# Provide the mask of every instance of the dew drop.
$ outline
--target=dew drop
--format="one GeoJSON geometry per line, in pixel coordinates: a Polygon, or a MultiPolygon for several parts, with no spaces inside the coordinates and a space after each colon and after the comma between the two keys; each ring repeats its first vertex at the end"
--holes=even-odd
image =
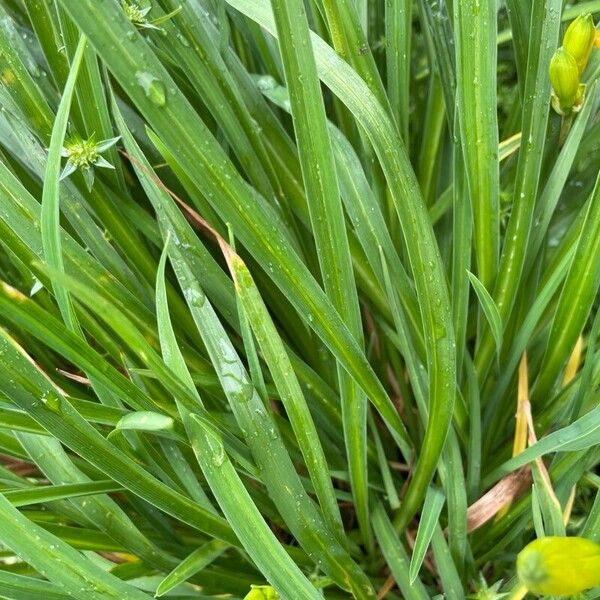
{"type": "Polygon", "coordinates": [[[166,102],[166,90],[165,86],[158,78],[147,72],[142,72],[140,71],[136,73],[136,79],[138,83],[143,89],[145,94],[150,100],[154,104],[159,107],[165,106],[166,102]]]}
{"type": "Polygon", "coordinates": [[[247,381],[237,381],[236,384],[237,385],[236,389],[231,391],[231,396],[235,401],[245,403],[249,402],[252,397],[254,392],[254,388],[253,384],[247,381]]]}
{"type": "Polygon", "coordinates": [[[225,461],[226,457],[225,450],[223,446],[220,446],[218,450],[212,454],[211,461],[212,462],[214,466],[219,467],[223,465],[225,461]]]}
{"type": "Polygon", "coordinates": [[[178,40],[184,47],[190,47],[190,45],[186,37],[183,35],[179,33],[176,36],[178,40]]]}
{"type": "Polygon", "coordinates": [[[259,77],[256,81],[256,84],[259,90],[263,91],[267,91],[272,90],[277,88],[278,84],[274,77],[268,75],[259,77]]]}
{"type": "Polygon", "coordinates": [[[186,297],[192,306],[199,308],[203,306],[205,302],[206,298],[204,293],[200,289],[196,288],[190,288],[186,294],[186,297]]]}
{"type": "Polygon", "coordinates": [[[222,380],[222,385],[226,395],[236,402],[249,402],[253,395],[254,391],[254,386],[249,380],[241,362],[230,342],[225,339],[221,339],[219,344],[222,361],[222,368],[221,372],[222,380]]]}
{"type": "Polygon", "coordinates": [[[41,400],[44,405],[50,410],[54,412],[60,412],[61,408],[61,400],[59,396],[56,392],[52,391],[47,391],[42,395],[41,400]]]}

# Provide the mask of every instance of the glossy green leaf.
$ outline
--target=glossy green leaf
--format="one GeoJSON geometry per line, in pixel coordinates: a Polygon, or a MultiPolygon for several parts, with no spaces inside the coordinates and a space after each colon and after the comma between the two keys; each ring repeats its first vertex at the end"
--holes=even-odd
{"type": "Polygon", "coordinates": [[[444,493],[434,487],[430,487],[426,496],[414,546],[409,569],[409,573],[410,583],[413,584],[419,572],[435,530],[438,521],[445,501],[444,493]]]}

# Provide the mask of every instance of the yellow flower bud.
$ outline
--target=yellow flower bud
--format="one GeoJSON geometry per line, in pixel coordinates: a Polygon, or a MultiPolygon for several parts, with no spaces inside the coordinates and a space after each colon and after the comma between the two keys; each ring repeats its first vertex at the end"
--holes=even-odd
{"type": "Polygon", "coordinates": [[[570,596],[600,585],[600,545],[588,539],[577,537],[544,537],[536,540],[527,545],[519,554],[517,558],[517,571],[520,579],[530,592],[541,595],[556,596],[570,596]]]}
{"type": "Polygon", "coordinates": [[[280,600],[280,596],[278,594],[275,589],[269,586],[252,586],[252,590],[245,596],[244,600],[280,600]]]}
{"type": "Polygon", "coordinates": [[[579,73],[582,73],[587,65],[596,35],[596,31],[593,20],[592,15],[588,13],[578,16],[568,27],[563,39],[563,46],[575,59],[578,67],[579,73]]]}
{"type": "Polygon", "coordinates": [[[583,100],[583,91],[579,77],[579,72],[575,58],[562,46],[554,54],[551,60],[549,70],[550,79],[554,93],[557,102],[552,102],[556,110],[562,114],[567,114],[583,100]]]}

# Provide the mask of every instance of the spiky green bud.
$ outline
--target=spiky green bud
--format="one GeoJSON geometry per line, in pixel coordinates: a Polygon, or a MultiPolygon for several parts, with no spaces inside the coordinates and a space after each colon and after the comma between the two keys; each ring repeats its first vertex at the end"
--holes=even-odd
{"type": "Polygon", "coordinates": [[[114,166],[101,156],[101,153],[114,146],[119,140],[121,136],[96,142],[93,135],[89,139],[85,140],[79,137],[75,137],[70,140],[65,142],[65,146],[61,150],[61,156],[66,157],[68,160],[60,176],[61,180],[68,177],[77,170],[81,170],[89,190],[91,190],[94,180],[94,168],[97,167],[101,168],[114,169],[114,166]]]}

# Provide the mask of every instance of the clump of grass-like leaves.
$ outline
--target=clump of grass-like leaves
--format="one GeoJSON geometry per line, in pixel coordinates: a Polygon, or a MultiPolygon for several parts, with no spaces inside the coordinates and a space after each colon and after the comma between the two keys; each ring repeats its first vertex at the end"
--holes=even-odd
{"type": "Polygon", "coordinates": [[[600,1],[539,0],[0,0],[0,597],[15,600],[218,598],[261,600],[495,598],[575,591],[595,599],[600,550],[600,444],[598,291],[600,284],[600,57],[594,20],[600,1]],[[583,556],[593,561],[581,568],[569,564],[583,556]]]}

